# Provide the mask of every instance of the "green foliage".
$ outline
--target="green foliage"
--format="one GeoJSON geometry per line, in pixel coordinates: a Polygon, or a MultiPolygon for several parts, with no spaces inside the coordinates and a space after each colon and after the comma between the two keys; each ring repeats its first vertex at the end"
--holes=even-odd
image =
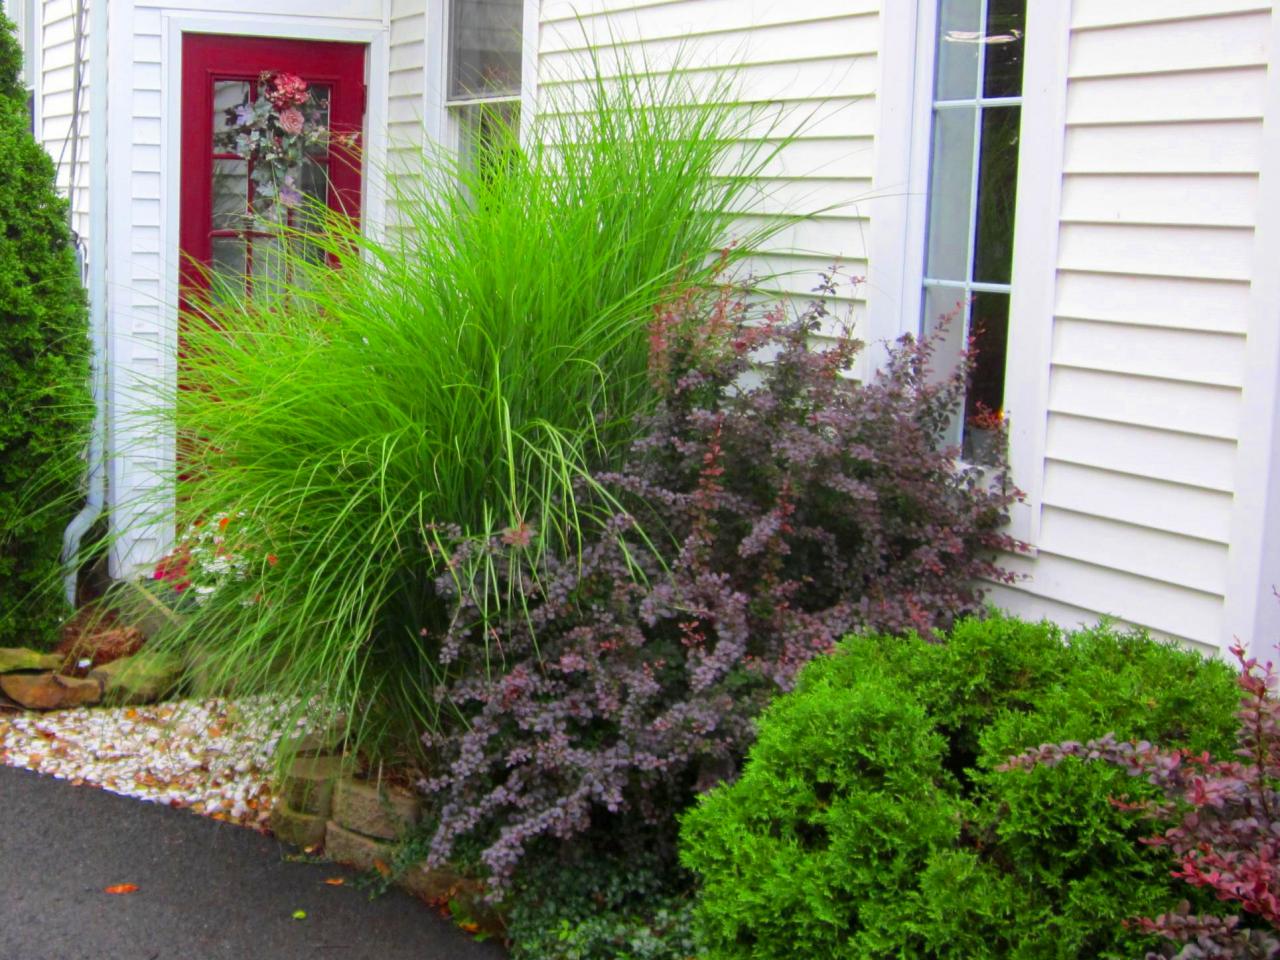
{"type": "Polygon", "coordinates": [[[588,845],[539,850],[512,893],[506,928],[514,960],[689,960],[697,955],[688,876],[655,851],[622,850],[603,833],[588,845]]]}
{"type": "Polygon", "coordinates": [[[67,206],[55,191],[53,162],[28,132],[29,120],[16,72],[21,60],[10,22],[0,22],[0,237],[0,443],[0,645],[40,645],[51,641],[58,621],[68,612],[61,591],[59,560],[62,530],[73,514],[82,468],[80,455],[91,408],[88,392],[86,311],[75,258],[65,220],[67,206]]]}
{"type": "MultiPolygon", "coordinates": [[[[519,609],[521,590],[500,588],[491,556],[468,546],[503,534],[531,551],[573,556],[594,522],[579,494],[589,470],[615,465],[654,399],[646,379],[649,323],[658,304],[709,281],[716,266],[707,255],[728,243],[732,209],[748,204],[753,173],[777,147],[776,140],[742,148],[730,136],[744,115],[741,106],[679,107],[692,99],[733,100],[725,88],[695,96],[680,73],[588,83],[575,103],[559,102],[550,87],[526,144],[497,121],[469,165],[429,155],[392,200],[398,221],[380,238],[330,216],[323,236],[294,237],[283,291],[256,301],[224,296],[209,307],[211,324],[187,324],[175,422],[187,463],[177,487],[185,521],[243,509],[264,534],[249,552],[259,560],[247,577],[197,609],[179,643],[198,643],[212,673],[234,678],[239,688],[304,699],[321,690],[350,718],[353,738],[374,755],[416,754],[421,732],[441,729],[439,639],[449,625],[437,577],[476,599],[482,620],[495,608],[519,609]]],[[[730,262],[751,251],[750,235],[727,255],[730,262]]]]}
{"type": "Polygon", "coordinates": [[[1123,927],[1128,918],[1159,911],[1184,896],[1169,876],[1166,856],[1137,842],[1152,829],[1110,800],[1149,789],[1117,769],[1073,760],[1029,772],[998,769],[1010,755],[1050,740],[1084,739],[1114,730],[1117,736],[1219,751],[1231,743],[1236,692],[1229,667],[1145,637],[1101,627],[1062,637],[1056,627],[996,616],[959,621],[945,644],[877,636],[849,638],[836,653],[806,666],[794,692],[779,699],[761,719],[759,739],[738,782],[708,794],[683,819],[681,857],[703,884],[698,914],[710,957],[996,958],[1063,960],[1136,957],[1153,939],[1123,927]]]}

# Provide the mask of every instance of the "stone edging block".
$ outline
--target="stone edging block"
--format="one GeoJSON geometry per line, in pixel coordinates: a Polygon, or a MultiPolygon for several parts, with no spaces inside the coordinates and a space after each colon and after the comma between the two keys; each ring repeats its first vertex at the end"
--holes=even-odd
{"type": "Polygon", "coordinates": [[[333,795],[333,820],[345,829],[370,837],[394,841],[419,820],[421,813],[421,805],[418,799],[406,791],[393,787],[379,787],[373,783],[344,778],[338,781],[333,795]]]}
{"type": "Polygon", "coordinates": [[[283,779],[280,792],[286,802],[293,810],[327,820],[331,816],[335,783],[341,773],[343,758],[335,756],[318,756],[314,757],[298,757],[291,764],[288,772],[283,779]]]}
{"type": "Polygon", "coordinates": [[[331,860],[351,866],[359,870],[366,871],[376,869],[376,865],[379,861],[385,866],[389,866],[394,858],[395,847],[392,843],[374,839],[344,828],[336,822],[329,820],[325,835],[325,853],[331,860]]]}
{"type": "Polygon", "coordinates": [[[272,810],[270,821],[271,830],[278,839],[302,848],[312,847],[326,842],[326,819],[322,816],[317,816],[299,812],[291,808],[285,800],[279,798],[272,810]]]}

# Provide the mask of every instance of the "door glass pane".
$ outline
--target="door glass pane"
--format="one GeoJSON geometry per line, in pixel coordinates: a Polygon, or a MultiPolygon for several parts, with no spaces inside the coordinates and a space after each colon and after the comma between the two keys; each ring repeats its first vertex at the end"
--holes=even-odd
{"type": "Polygon", "coordinates": [[[212,121],[214,134],[215,152],[224,152],[226,148],[219,143],[220,135],[225,133],[235,123],[235,110],[249,99],[250,85],[247,81],[231,80],[222,80],[213,82],[213,102],[212,121]]]}
{"type": "MultiPolygon", "coordinates": [[[[312,84],[310,90],[312,99],[310,104],[306,109],[306,117],[310,128],[317,131],[328,131],[330,124],[330,107],[331,87],[326,84],[312,84]]],[[[310,138],[305,152],[310,156],[323,158],[327,152],[327,139],[322,136],[310,138]]]]}
{"type": "Polygon", "coordinates": [[[974,137],[975,109],[970,106],[935,110],[929,207],[926,276],[937,279],[967,280],[974,137]]]}
{"type": "Polygon", "coordinates": [[[455,98],[519,94],[521,78],[521,41],[524,0],[451,0],[449,7],[450,40],[448,97],[455,98]]]}
{"type": "Polygon", "coordinates": [[[981,0],[940,0],[939,9],[935,100],[966,100],[976,98],[978,91],[978,52],[982,34],[980,22],[981,12],[981,0]]]}
{"type": "Polygon", "coordinates": [[[212,230],[232,229],[237,230],[249,228],[248,167],[247,162],[243,160],[215,159],[213,163],[212,188],[212,230]]]}
{"type": "Polygon", "coordinates": [[[1008,97],[1021,95],[1024,44],[1026,0],[988,0],[984,78],[984,96],[989,97],[1008,97]]]}
{"type": "Polygon", "coordinates": [[[245,291],[246,257],[246,242],[238,237],[213,237],[212,242],[212,258],[210,282],[210,296],[214,303],[243,298],[245,291]]]}
{"type": "Polygon", "coordinates": [[[287,279],[287,261],[281,237],[256,236],[251,239],[251,254],[249,266],[250,289],[254,300],[262,301],[276,298],[284,292],[284,285],[287,279]]]}
{"type": "Polygon", "coordinates": [[[1010,283],[1011,277],[1020,123],[1020,107],[991,107],[984,110],[982,120],[982,137],[978,189],[978,217],[975,256],[974,279],[981,282],[1010,283]]]}

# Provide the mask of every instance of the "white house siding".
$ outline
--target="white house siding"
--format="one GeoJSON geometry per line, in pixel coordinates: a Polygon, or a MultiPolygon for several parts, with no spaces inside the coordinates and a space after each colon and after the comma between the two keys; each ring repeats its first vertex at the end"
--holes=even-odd
{"type": "MultiPolygon", "coordinates": [[[[426,47],[426,0],[388,0],[390,8],[389,18],[388,149],[389,173],[391,177],[392,202],[394,202],[397,176],[412,173],[423,148],[426,47]]],[[[388,212],[393,223],[396,216],[393,209],[388,212]]]]}
{"type": "Polygon", "coordinates": [[[997,602],[1016,611],[1074,621],[1108,614],[1213,651],[1223,646],[1235,475],[1251,314],[1250,292],[1272,4],[1255,0],[1073,0],[1061,203],[1040,526],[1034,556],[1013,563],[1026,581],[995,593],[997,602]]]}
{"type": "Polygon", "coordinates": [[[37,0],[35,7],[37,19],[34,35],[39,46],[36,113],[39,125],[36,135],[58,165],[58,187],[72,202],[72,228],[83,242],[87,242],[89,201],[88,180],[89,141],[88,107],[89,99],[89,0],[83,0],[79,17],[75,0],[37,0]],[[79,47],[81,90],[76,104],[77,19],[81,36],[79,47]],[[74,116],[79,115],[78,136],[74,133],[74,116]],[[72,164],[73,151],[75,155],[74,170],[72,164]]]}
{"type": "MultiPolygon", "coordinates": [[[[780,273],[776,286],[783,291],[808,295],[821,272],[838,262],[845,276],[865,276],[867,218],[865,203],[871,187],[876,111],[877,50],[880,34],[878,1],[866,0],[542,0],[538,46],[538,86],[555,96],[587,70],[586,48],[600,46],[600,64],[608,76],[624,61],[663,70],[677,61],[695,77],[706,76],[707,85],[731,76],[747,103],[780,105],[784,119],[773,136],[802,124],[801,135],[771,162],[761,183],[765,194],[756,212],[766,216],[820,212],[814,220],[786,230],[769,244],[774,253],[760,259],[760,273],[780,273]]],[[[743,128],[744,141],[762,131],[743,128]]],[[[865,291],[859,290],[854,305],[856,310],[865,291]]]]}

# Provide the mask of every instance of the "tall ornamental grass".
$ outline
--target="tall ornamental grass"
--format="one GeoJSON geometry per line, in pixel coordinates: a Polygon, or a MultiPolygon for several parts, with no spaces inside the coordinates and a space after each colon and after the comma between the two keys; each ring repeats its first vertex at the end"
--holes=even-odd
{"type": "Polygon", "coordinates": [[[466,165],[432,154],[392,201],[400,219],[380,234],[328,215],[323,236],[289,244],[288,281],[274,296],[222,299],[184,327],[177,399],[179,525],[218,522],[221,552],[235,556],[235,573],[200,601],[172,642],[196,650],[204,677],[284,697],[322,697],[346,716],[360,745],[377,758],[414,751],[418,736],[448,721],[433,693],[439,682],[436,638],[449,628],[438,579],[478,596],[481,615],[521,602],[521,589],[468,546],[495,537],[534,553],[551,549],[571,558],[596,521],[580,495],[590,471],[616,466],[654,398],[646,382],[649,324],[660,304],[711,281],[717,249],[736,262],[785,223],[733,237],[733,211],[751,208],[754,177],[788,138],[734,142],[744,114],[727,85],[696,98],[679,72],[604,78],[551,95],[521,140],[500,125],[466,165]]]}

